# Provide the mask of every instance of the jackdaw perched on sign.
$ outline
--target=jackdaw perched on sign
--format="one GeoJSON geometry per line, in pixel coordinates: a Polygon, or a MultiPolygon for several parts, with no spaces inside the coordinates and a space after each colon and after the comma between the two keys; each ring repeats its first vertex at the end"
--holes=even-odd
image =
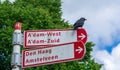
{"type": "Polygon", "coordinates": [[[85,20],[88,20],[83,17],[80,18],[80,19],[75,22],[73,26],[74,26],[74,30],[76,30],[80,27],[83,27],[85,20]]]}

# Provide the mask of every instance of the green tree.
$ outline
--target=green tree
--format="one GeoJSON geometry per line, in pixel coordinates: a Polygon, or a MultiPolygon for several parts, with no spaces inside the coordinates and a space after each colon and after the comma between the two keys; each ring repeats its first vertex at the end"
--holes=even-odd
{"type": "MultiPolygon", "coordinates": [[[[14,23],[18,21],[23,23],[22,26],[22,33],[25,30],[45,29],[62,29],[72,27],[67,23],[69,22],[65,22],[61,17],[62,13],[61,8],[61,0],[16,0],[15,2],[11,3],[7,0],[7,1],[0,3],[0,70],[11,70],[11,55],[13,46],[12,43],[12,38],[14,23]]],[[[91,59],[91,57],[90,52],[92,51],[92,47],[95,45],[91,42],[88,42],[86,45],[86,52],[85,57],[81,60],[77,61],[73,61],[64,63],[55,64],[42,66],[37,67],[27,68],[24,70],[99,70],[101,67],[102,66],[96,63],[95,63],[94,59],[91,59]]],[[[22,47],[21,51],[23,49],[22,47]]]]}

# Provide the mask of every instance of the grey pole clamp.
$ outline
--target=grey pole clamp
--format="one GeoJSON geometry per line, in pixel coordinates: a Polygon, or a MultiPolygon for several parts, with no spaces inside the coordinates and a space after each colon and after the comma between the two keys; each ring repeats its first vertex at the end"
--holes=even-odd
{"type": "Polygon", "coordinates": [[[13,35],[13,40],[12,44],[15,45],[23,45],[23,34],[22,33],[14,32],[13,35]]]}

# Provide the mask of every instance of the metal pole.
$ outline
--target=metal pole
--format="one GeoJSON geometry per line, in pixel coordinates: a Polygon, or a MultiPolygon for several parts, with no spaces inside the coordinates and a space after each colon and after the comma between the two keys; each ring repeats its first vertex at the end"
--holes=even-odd
{"type": "Polygon", "coordinates": [[[20,47],[22,44],[22,39],[21,26],[22,23],[18,22],[16,22],[14,26],[13,40],[13,51],[12,55],[11,64],[12,70],[20,70],[21,66],[21,58],[20,47]]]}

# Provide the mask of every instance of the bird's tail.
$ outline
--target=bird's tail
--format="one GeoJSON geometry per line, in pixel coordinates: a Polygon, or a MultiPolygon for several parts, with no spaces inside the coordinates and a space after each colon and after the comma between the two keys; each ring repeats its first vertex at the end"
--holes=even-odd
{"type": "Polygon", "coordinates": [[[74,27],[73,30],[77,30],[77,27],[74,27]]]}

